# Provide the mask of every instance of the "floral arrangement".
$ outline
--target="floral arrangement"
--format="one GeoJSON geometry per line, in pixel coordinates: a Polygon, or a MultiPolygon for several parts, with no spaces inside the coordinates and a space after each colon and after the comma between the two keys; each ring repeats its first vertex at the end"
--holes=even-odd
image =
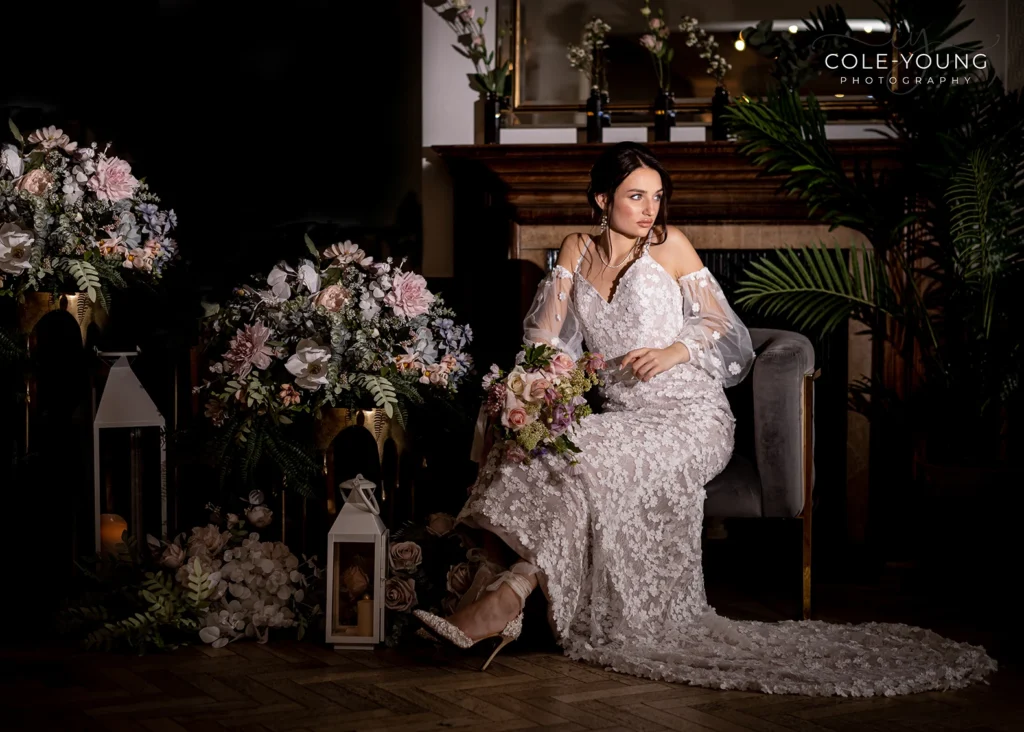
{"type": "Polygon", "coordinates": [[[725,74],[733,67],[717,51],[719,47],[713,36],[708,34],[704,29],[700,27],[697,19],[690,16],[684,16],[679,26],[679,30],[687,35],[686,46],[691,47],[696,46],[702,59],[708,59],[708,66],[707,73],[715,77],[718,84],[722,84],[725,74]]]}
{"type": "Polygon", "coordinates": [[[243,481],[251,476],[261,455],[267,453],[287,477],[290,486],[299,486],[303,468],[292,464],[302,450],[280,430],[301,415],[318,415],[323,408],[381,409],[404,426],[409,406],[431,397],[451,397],[473,365],[466,349],[473,337],[469,325],[457,325],[440,297],[430,292],[425,279],[389,259],[379,263],[350,241],[332,245],[321,253],[307,236],[306,241],[313,258],[300,260],[295,267],[281,261],[263,281],[237,289],[234,297],[223,306],[210,306],[206,324],[207,351],[212,355],[208,379],[197,389],[209,391],[205,413],[215,426],[223,428],[221,450],[227,453],[232,446],[241,449],[243,481]]]}
{"type": "Polygon", "coordinates": [[[592,412],[583,395],[601,382],[597,372],[607,367],[601,355],[585,352],[577,362],[569,354],[545,344],[525,345],[517,356],[515,367],[506,374],[494,364],[482,382],[487,395],[486,413],[492,418],[497,442],[503,443],[507,459],[517,462],[527,462],[533,458],[550,453],[560,454],[571,453],[570,464],[574,466],[579,462],[574,455],[581,451],[572,441],[573,427],[592,412]]]}
{"type": "Polygon", "coordinates": [[[664,18],[664,10],[660,8],[655,16],[650,6],[650,0],[645,0],[644,6],[640,12],[646,18],[650,32],[640,37],[640,44],[649,51],[657,73],[659,89],[663,92],[669,92],[671,83],[670,66],[675,51],[669,46],[668,39],[670,35],[670,29],[664,18]]]}
{"type": "Polygon", "coordinates": [[[146,550],[140,551],[133,539],[125,537],[117,556],[96,557],[88,576],[102,584],[98,596],[100,603],[70,608],[63,616],[65,632],[84,631],[87,648],[108,649],[123,643],[143,653],[151,647],[171,649],[200,640],[217,648],[249,637],[265,644],[272,629],[294,629],[301,640],[311,620],[320,614],[320,605],[307,602],[311,581],[320,578],[316,557],[296,556],[281,542],[263,541],[253,529],[269,526],[274,514],[265,504],[262,492],[251,492],[245,513],[229,513],[223,521],[219,507],[208,504],[211,514],[209,524],[192,528],[190,535],[183,533],[166,543],[148,535],[146,550]]]}
{"type": "Polygon", "coordinates": [[[437,2],[437,0],[426,0],[426,4],[432,8],[449,26],[456,33],[458,44],[454,49],[473,63],[476,70],[470,77],[470,86],[482,94],[491,93],[503,96],[506,77],[510,69],[510,62],[506,61],[498,66],[495,61],[496,53],[500,55],[502,40],[507,33],[507,28],[499,29],[497,51],[488,51],[486,38],[484,32],[488,11],[486,7],[483,16],[478,16],[473,7],[464,0],[450,0],[446,2],[437,2]]]}
{"type": "Polygon", "coordinates": [[[154,283],[176,257],[177,247],[170,235],[177,223],[174,211],[159,209],[160,199],[150,191],[144,180],[136,179],[128,162],[109,154],[109,145],[101,149],[95,144],[81,147],[57,127],[44,127],[24,137],[12,121],[9,126],[18,145],[4,144],[0,150],[0,295],[17,296],[30,291],[84,291],[91,301],[106,304],[106,287],[124,288],[130,280],[154,283]]]}
{"type": "Polygon", "coordinates": [[[593,17],[584,27],[584,33],[582,45],[570,44],[567,48],[567,57],[572,68],[579,71],[585,75],[593,87],[603,90],[607,89],[606,63],[604,52],[609,46],[606,41],[607,34],[611,31],[611,26],[598,17],[593,17]]]}
{"type": "MultiPolygon", "coordinates": [[[[403,644],[414,636],[424,637],[421,624],[411,613],[418,608],[448,616],[455,611],[472,585],[477,570],[485,565],[493,572],[501,569],[486,559],[481,549],[468,546],[466,540],[455,528],[455,518],[446,513],[431,513],[420,526],[410,522],[393,532],[389,548],[389,575],[385,582],[385,605],[387,632],[385,643],[391,647],[403,644]]],[[[352,581],[357,589],[366,577],[353,570],[351,577],[343,576],[346,586],[352,581]]]]}

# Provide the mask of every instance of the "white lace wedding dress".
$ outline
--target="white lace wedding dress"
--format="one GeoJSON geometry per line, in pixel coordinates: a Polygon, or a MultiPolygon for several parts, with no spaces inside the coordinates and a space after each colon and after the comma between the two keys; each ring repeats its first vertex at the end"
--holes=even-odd
{"type": "Polygon", "coordinates": [[[931,631],[900,624],[841,625],[815,621],[756,622],[731,620],[717,614],[707,603],[702,571],[701,540],[705,484],[725,468],[733,449],[735,420],[723,389],[743,379],[754,363],[748,331],[727,303],[719,284],[706,267],[676,281],[649,253],[649,238],[638,259],[626,268],[609,303],[580,272],[556,266],[540,286],[526,324],[527,340],[553,342],[578,355],[581,335],[589,349],[611,358],[641,347],[665,347],[680,339],[690,348],[692,358],[644,382],[605,384],[603,411],[584,419],[573,438],[582,449],[582,471],[569,472],[562,457],[544,456],[527,465],[503,461],[495,449],[486,458],[458,521],[494,532],[539,570],[540,585],[548,600],[548,621],[567,656],[638,676],[715,688],[812,695],[889,695],[963,687],[997,668],[983,648],[949,641],[931,631]]]}

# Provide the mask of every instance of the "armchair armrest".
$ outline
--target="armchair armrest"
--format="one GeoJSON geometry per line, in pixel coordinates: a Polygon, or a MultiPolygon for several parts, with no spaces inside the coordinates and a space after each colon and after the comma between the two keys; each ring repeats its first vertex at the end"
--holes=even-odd
{"type": "MultiPolygon", "coordinates": [[[[796,518],[804,508],[804,388],[811,389],[813,398],[814,349],[809,339],[801,334],[784,330],[751,328],[750,332],[753,346],[757,355],[752,373],[755,457],[762,487],[762,516],[796,518]]],[[[813,425],[811,425],[809,449],[813,460],[813,425]]],[[[814,484],[813,462],[810,481],[814,484]]]]}

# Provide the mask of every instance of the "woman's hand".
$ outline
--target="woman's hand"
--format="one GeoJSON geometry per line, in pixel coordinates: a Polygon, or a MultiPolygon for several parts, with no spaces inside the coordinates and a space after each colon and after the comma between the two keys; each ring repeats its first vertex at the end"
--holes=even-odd
{"type": "Polygon", "coordinates": [[[620,371],[630,366],[641,381],[648,381],[656,375],[669,369],[678,364],[689,360],[689,352],[685,345],[677,342],[665,349],[649,348],[636,349],[627,353],[621,362],[620,371]]]}

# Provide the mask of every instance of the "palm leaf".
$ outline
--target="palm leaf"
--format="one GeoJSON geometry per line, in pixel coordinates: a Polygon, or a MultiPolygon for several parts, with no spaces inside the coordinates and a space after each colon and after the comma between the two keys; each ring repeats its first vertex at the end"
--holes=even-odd
{"type": "Polygon", "coordinates": [[[810,329],[827,334],[844,324],[849,316],[868,324],[878,312],[898,317],[897,298],[889,286],[884,264],[871,251],[856,245],[852,247],[849,266],[837,244],[831,251],[823,242],[803,249],[785,248],[752,263],[736,291],[736,305],[750,305],[766,315],[786,317],[795,327],[810,329]]]}

